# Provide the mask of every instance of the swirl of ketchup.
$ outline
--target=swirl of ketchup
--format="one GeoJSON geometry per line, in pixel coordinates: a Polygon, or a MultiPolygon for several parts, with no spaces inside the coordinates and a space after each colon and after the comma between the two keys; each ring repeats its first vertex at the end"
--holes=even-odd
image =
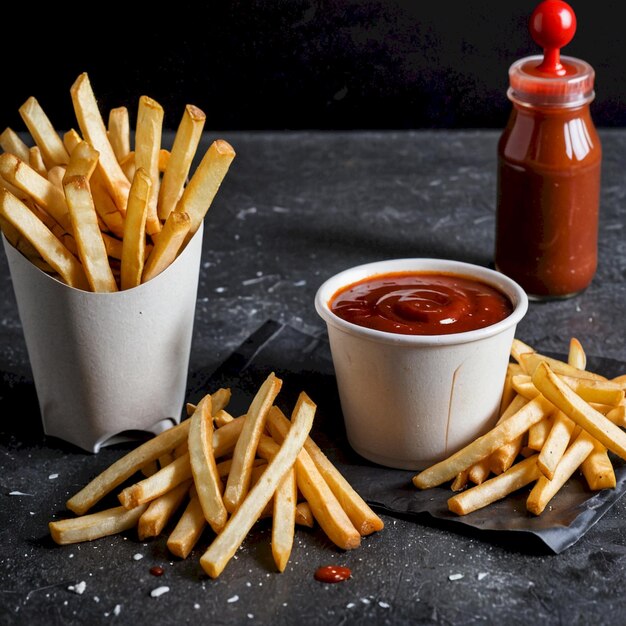
{"type": "Polygon", "coordinates": [[[493,287],[471,278],[453,274],[399,272],[376,276],[358,282],[341,289],[331,298],[330,307],[335,314],[346,321],[372,329],[401,334],[428,335],[449,334],[473,330],[494,324],[510,315],[513,306],[506,296],[493,287]]]}

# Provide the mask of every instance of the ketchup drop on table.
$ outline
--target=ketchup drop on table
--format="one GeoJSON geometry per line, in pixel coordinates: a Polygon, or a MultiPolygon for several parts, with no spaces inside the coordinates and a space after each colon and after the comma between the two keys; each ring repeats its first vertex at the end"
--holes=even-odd
{"type": "Polygon", "coordinates": [[[347,580],[351,575],[351,570],[347,567],[330,565],[328,566],[319,567],[315,572],[314,577],[317,581],[328,583],[335,583],[347,580]]]}
{"type": "Polygon", "coordinates": [[[544,51],[544,55],[525,57],[513,63],[509,70],[510,85],[507,94],[514,106],[498,145],[498,177],[495,264],[497,269],[518,282],[533,300],[569,297],[578,293],[589,285],[596,271],[601,162],[602,154],[600,142],[588,108],[594,97],[594,69],[587,63],[577,58],[560,56],[560,48],[572,41],[576,28],[576,17],[570,6],[561,0],[543,0],[533,12],[529,24],[532,37],[544,51]]]}

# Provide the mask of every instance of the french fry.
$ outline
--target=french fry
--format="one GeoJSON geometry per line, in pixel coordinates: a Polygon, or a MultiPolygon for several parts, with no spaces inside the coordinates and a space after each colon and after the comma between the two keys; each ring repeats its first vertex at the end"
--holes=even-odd
{"type": "Polygon", "coordinates": [[[189,480],[178,485],[178,486],[159,497],[151,501],[147,508],[138,520],[138,537],[140,542],[149,537],[154,537],[159,535],[173,515],[180,506],[187,495],[192,484],[192,480],[189,480]]]}
{"type": "Polygon", "coordinates": [[[215,424],[218,428],[235,419],[231,414],[224,410],[221,410],[214,415],[213,418],[215,424]]]}
{"type": "Polygon", "coordinates": [[[29,158],[29,148],[18,135],[8,126],[0,135],[0,146],[3,151],[14,155],[23,161],[28,162],[29,158]]]}
{"type": "Polygon", "coordinates": [[[606,447],[594,440],[594,447],[592,451],[581,464],[581,470],[585,478],[590,489],[597,490],[612,488],[616,488],[616,478],[613,466],[607,452],[606,447]]]}
{"type": "Polygon", "coordinates": [[[550,415],[539,422],[538,422],[531,427],[528,432],[528,446],[531,450],[540,451],[544,445],[552,427],[553,422],[550,415]]]}
{"type": "Polygon", "coordinates": [[[227,512],[222,499],[220,478],[216,464],[212,445],[213,439],[213,425],[211,413],[211,396],[207,395],[201,400],[191,418],[191,423],[188,438],[189,456],[196,490],[205,518],[215,532],[219,533],[227,522],[227,512]]]}
{"type": "Polygon", "coordinates": [[[89,180],[91,177],[97,165],[99,156],[98,152],[87,142],[81,141],[73,150],[65,171],[64,180],[69,180],[74,177],[81,176],[89,180]]]}
{"type": "Polygon", "coordinates": [[[274,495],[273,510],[272,535],[271,545],[273,558],[278,570],[284,572],[292,550],[294,537],[297,499],[297,488],[295,470],[290,468],[279,483],[274,495]]]}
{"type": "Polygon", "coordinates": [[[135,137],[135,165],[137,169],[143,168],[150,178],[152,183],[147,215],[146,228],[147,233],[151,235],[158,233],[162,228],[158,218],[157,209],[157,202],[159,191],[159,153],[161,144],[162,126],[164,111],[160,104],[148,96],[140,96],[135,137]]]}
{"type": "Polygon", "coordinates": [[[106,469],[66,502],[66,507],[78,515],[82,515],[102,498],[146,465],[158,459],[162,454],[171,450],[187,439],[190,421],[186,420],[177,425],[159,434],[128,453],[106,469]]]}
{"type": "Polygon", "coordinates": [[[573,434],[576,425],[563,412],[558,411],[554,417],[552,428],[538,456],[537,464],[542,473],[549,479],[551,479],[558,464],[568,446],[573,434]]]}
{"type": "Polygon", "coordinates": [[[111,109],[109,113],[107,134],[116,158],[120,163],[130,152],[130,128],[129,113],[127,108],[123,106],[111,109]]]}
{"type": "Polygon", "coordinates": [[[141,282],[144,267],[146,222],[152,182],[144,168],[138,168],[135,173],[129,194],[124,229],[124,233],[122,249],[120,286],[122,290],[129,289],[138,286],[141,282]]]}
{"type": "Polygon", "coordinates": [[[532,347],[518,339],[514,337],[512,344],[511,351],[511,355],[524,370],[524,366],[522,362],[521,355],[527,353],[534,353],[535,351],[532,347]]]}
{"type": "Polygon", "coordinates": [[[116,292],[118,288],[109,264],[106,250],[98,224],[97,217],[87,178],[83,176],[76,176],[64,179],[64,189],[79,255],[92,290],[96,292],[116,292]]]}
{"type": "Polygon", "coordinates": [[[536,464],[537,454],[517,463],[501,474],[452,497],[448,501],[449,510],[459,515],[465,515],[477,510],[505,497],[539,478],[540,472],[536,464]]]}
{"type": "Polygon", "coordinates": [[[19,108],[19,112],[22,118],[39,149],[46,169],[49,169],[56,165],[63,165],[69,163],[69,156],[57,132],[35,97],[31,97],[19,108]]]}
{"type": "Polygon", "coordinates": [[[305,526],[309,528],[314,528],[314,517],[308,502],[304,501],[297,503],[296,508],[295,523],[298,525],[305,526]]]}
{"type": "Polygon", "coordinates": [[[606,378],[598,374],[585,370],[581,370],[560,360],[536,353],[526,353],[519,356],[527,374],[532,375],[540,364],[544,362],[549,365],[552,371],[559,375],[565,375],[575,377],[599,380],[606,380],[606,378]]]}
{"type": "Polygon", "coordinates": [[[47,169],[45,165],[42,157],[41,152],[38,146],[34,146],[29,149],[29,158],[28,162],[31,167],[41,176],[45,178],[47,177],[47,169]]]}
{"type": "MultiPolygon", "coordinates": [[[[367,504],[331,462],[311,437],[307,437],[304,446],[306,452],[340,504],[345,511],[348,517],[361,536],[365,536],[383,529],[384,525],[382,520],[367,504]]],[[[290,422],[278,407],[273,406],[269,413],[268,418],[270,425],[278,429],[283,437],[286,433],[290,422]]]]}
{"type": "Polygon", "coordinates": [[[156,461],[151,461],[141,468],[141,472],[145,477],[149,477],[155,473],[159,470],[159,467],[156,461]]]}
{"type": "MultiPolygon", "coordinates": [[[[455,492],[462,491],[466,487],[469,480],[469,470],[465,469],[456,476],[452,482],[451,486],[451,490],[455,492]]],[[[476,464],[472,467],[478,466],[480,464],[476,464]]]]}
{"type": "Polygon", "coordinates": [[[98,216],[102,221],[110,232],[118,238],[123,239],[125,230],[125,218],[123,214],[119,212],[112,198],[109,193],[99,170],[95,170],[90,181],[90,186],[94,204],[98,216]]]}
{"type": "MultiPolygon", "coordinates": [[[[467,479],[476,484],[480,484],[485,481],[491,472],[490,465],[490,458],[488,457],[471,466],[467,472],[467,479]]],[[[456,476],[457,478],[464,473],[462,473],[456,476]]]]}
{"type": "Polygon", "coordinates": [[[11,154],[6,153],[0,156],[0,174],[4,180],[12,184],[33,199],[36,203],[53,217],[68,233],[72,233],[72,226],[67,205],[63,191],[56,187],[27,164],[11,154]]]}
{"type": "Polygon", "coordinates": [[[626,460],[626,433],[583,400],[567,385],[561,381],[546,363],[540,363],[532,376],[533,383],[548,400],[577,424],[606,447],[622,458],[626,460]]]}
{"type": "Polygon", "coordinates": [[[166,149],[161,148],[159,151],[158,168],[160,174],[164,173],[168,166],[171,155],[171,153],[166,149]]]}
{"type": "MultiPolygon", "coordinates": [[[[507,442],[491,454],[488,460],[489,470],[495,474],[499,474],[507,470],[513,464],[521,449],[523,436],[521,435],[511,441],[507,442]]],[[[524,397],[517,395],[510,404],[498,420],[498,424],[503,421],[509,418],[526,405],[528,401],[524,397]]]]}
{"type": "MultiPolygon", "coordinates": [[[[354,526],[340,502],[334,494],[315,465],[307,451],[303,448],[297,457],[295,465],[296,477],[298,488],[308,503],[315,518],[330,540],[343,550],[354,549],[360,545],[361,536],[359,532],[354,526]]],[[[288,430],[289,421],[285,417],[286,423],[282,420],[273,420],[269,424],[274,439],[279,440],[288,430]]],[[[267,454],[259,443],[259,454],[267,454]]],[[[274,406],[272,411],[275,415],[278,409],[274,406]]]]}
{"type": "Polygon", "coordinates": [[[136,168],[135,161],[135,153],[133,150],[120,161],[120,166],[128,179],[131,180],[133,179],[136,168]]]}
{"type": "MultiPolygon", "coordinates": [[[[316,406],[305,394],[301,393],[294,409],[291,422],[291,427],[278,452],[269,463],[262,480],[254,486],[231,517],[222,531],[214,540],[200,559],[200,563],[204,571],[212,578],[218,577],[232,557],[267,504],[287,471],[292,467],[307,437],[313,422],[316,406]]],[[[228,424],[222,428],[228,428],[228,424]]]]}
{"type": "Polygon", "coordinates": [[[48,171],[47,176],[49,182],[56,187],[61,190],[63,189],[63,179],[67,169],[63,166],[54,166],[48,171]]]}
{"type": "Polygon", "coordinates": [[[250,480],[250,474],[259,439],[265,425],[267,415],[282,385],[282,381],[272,372],[260,387],[252,402],[246,415],[241,433],[237,441],[233,455],[233,461],[224,492],[224,504],[228,512],[234,512],[241,503],[247,492],[250,480]]]}
{"type": "Polygon", "coordinates": [[[145,263],[142,278],[142,282],[146,282],[158,275],[171,265],[178,253],[190,229],[191,223],[188,213],[183,212],[172,212],[166,221],[145,263]]]}
{"type": "Polygon", "coordinates": [[[64,282],[73,287],[80,289],[88,290],[89,286],[84,270],[80,263],[45,225],[29,210],[27,206],[4,189],[0,189],[0,216],[18,230],[20,234],[30,242],[41,256],[61,277],[64,282]]]}
{"type": "Polygon", "coordinates": [[[593,451],[594,445],[593,439],[588,433],[582,431],[564,454],[556,468],[552,479],[547,479],[544,475],[540,476],[528,497],[526,505],[529,512],[539,516],[550,501],[578,468],[589,454],[593,451]]]}
{"type": "Polygon", "coordinates": [[[55,542],[62,545],[94,540],[103,537],[119,533],[134,527],[146,508],[146,504],[131,510],[127,510],[122,506],[79,517],[49,522],[49,529],[52,537],[55,542]]]}
{"type": "Polygon", "coordinates": [[[579,340],[575,338],[571,338],[570,340],[568,358],[568,364],[580,370],[585,370],[587,358],[582,346],[579,340]]]}
{"type": "Polygon", "coordinates": [[[167,547],[171,553],[183,559],[187,557],[199,539],[203,531],[207,524],[194,486],[190,492],[190,498],[189,503],[169,537],[167,541],[167,547]]]}
{"type": "Polygon", "coordinates": [[[187,454],[176,459],[171,463],[167,465],[151,476],[144,479],[124,489],[117,495],[120,502],[126,509],[130,509],[155,499],[185,481],[192,477],[189,455],[187,454]]]}
{"type": "Polygon", "coordinates": [[[185,240],[186,244],[198,229],[212,203],[217,192],[235,156],[235,151],[229,143],[223,140],[216,140],[211,144],[186,187],[175,211],[188,213],[191,220],[191,226],[185,240]]]}
{"type": "Polygon", "coordinates": [[[172,148],[168,164],[163,176],[158,198],[158,215],[161,220],[166,220],[170,214],[175,208],[182,194],[187,177],[200,140],[206,117],[203,111],[192,105],[187,105],[177,131],[172,148]]]}
{"type": "Polygon", "coordinates": [[[542,419],[553,411],[552,405],[544,398],[540,396],[526,404],[512,416],[496,425],[492,430],[472,442],[448,458],[424,470],[412,478],[413,484],[420,489],[424,489],[444,483],[453,479],[456,475],[492,453],[506,443],[514,440],[523,434],[535,423],[542,419]]]}
{"type": "Polygon", "coordinates": [[[76,80],[72,86],[70,92],[77,120],[83,136],[100,154],[98,167],[102,173],[108,190],[116,206],[120,212],[125,213],[130,184],[129,180],[121,169],[109,140],[105,126],[94,94],[87,73],[82,73],[76,80]]]}

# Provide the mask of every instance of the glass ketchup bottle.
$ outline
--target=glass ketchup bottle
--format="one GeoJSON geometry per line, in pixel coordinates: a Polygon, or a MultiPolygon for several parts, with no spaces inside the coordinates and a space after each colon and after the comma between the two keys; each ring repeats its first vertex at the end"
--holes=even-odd
{"type": "Polygon", "coordinates": [[[560,56],[560,48],[570,42],[576,29],[576,16],[568,4],[560,0],[543,0],[533,12],[529,24],[532,37],[545,54],[521,58],[509,68],[510,85],[507,94],[512,103],[511,115],[498,143],[498,170],[495,263],[497,269],[517,281],[532,299],[540,300],[570,297],[584,290],[590,283],[596,271],[601,162],[602,154],[600,141],[590,114],[589,106],[594,97],[594,70],[587,62],[572,57],[560,56]]]}

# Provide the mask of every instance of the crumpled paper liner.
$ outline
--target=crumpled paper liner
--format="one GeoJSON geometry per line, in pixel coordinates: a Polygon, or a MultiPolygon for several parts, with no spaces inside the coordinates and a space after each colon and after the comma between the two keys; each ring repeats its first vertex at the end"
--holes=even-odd
{"type": "Polygon", "coordinates": [[[93,293],[74,289],[39,270],[3,239],[37,394],[45,433],[97,453],[101,446],[134,439],[142,431],[157,434],[180,421],[185,395],[202,247],[202,226],[172,265],[152,280],[135,288],[115,293],[93,293]]]}
{"type": "MultiPolygon", "coordinates": [[[[359,456],[351,449],[346,438],[327,337],[325,333],[315,337],[270,320],[252,335],[214,372],[202,371],[195,374],[191,382],[191,399],[196,402],[206,393],[223,386],[233,389],[232,412],[238,414],[245,412],[256,390],[271,371],[284,380],[278,403],[289,415],[300,391],[305,391],[318,405],[312,436],[342,473],[369,504],[380,512],[478,534],[486,540],[507,537],[515,541],[516,548],[522,550],[542,546],[555,553],[561,552],[579,540],[626,491],[626,465],[614,456],[617,484],[616,489],[591,492],[581,477],[571,478],[540,517],[536,517],[526,512],[525,501],[530,489],[525,489],[485,508],[465,516],[458,516],[448,511],[447,500],[452,494],[448,485],[422,491],[412,485],[411,479],[416,472],[392,469],[373,464],[359,456]]],[[[589,368],[610,377],[626,371],[626,365],[610,359],[589,358],[589,368]]],[[[393,406],[389,406],[389,414],[380,418],[393,419],[393,406]]]]}

